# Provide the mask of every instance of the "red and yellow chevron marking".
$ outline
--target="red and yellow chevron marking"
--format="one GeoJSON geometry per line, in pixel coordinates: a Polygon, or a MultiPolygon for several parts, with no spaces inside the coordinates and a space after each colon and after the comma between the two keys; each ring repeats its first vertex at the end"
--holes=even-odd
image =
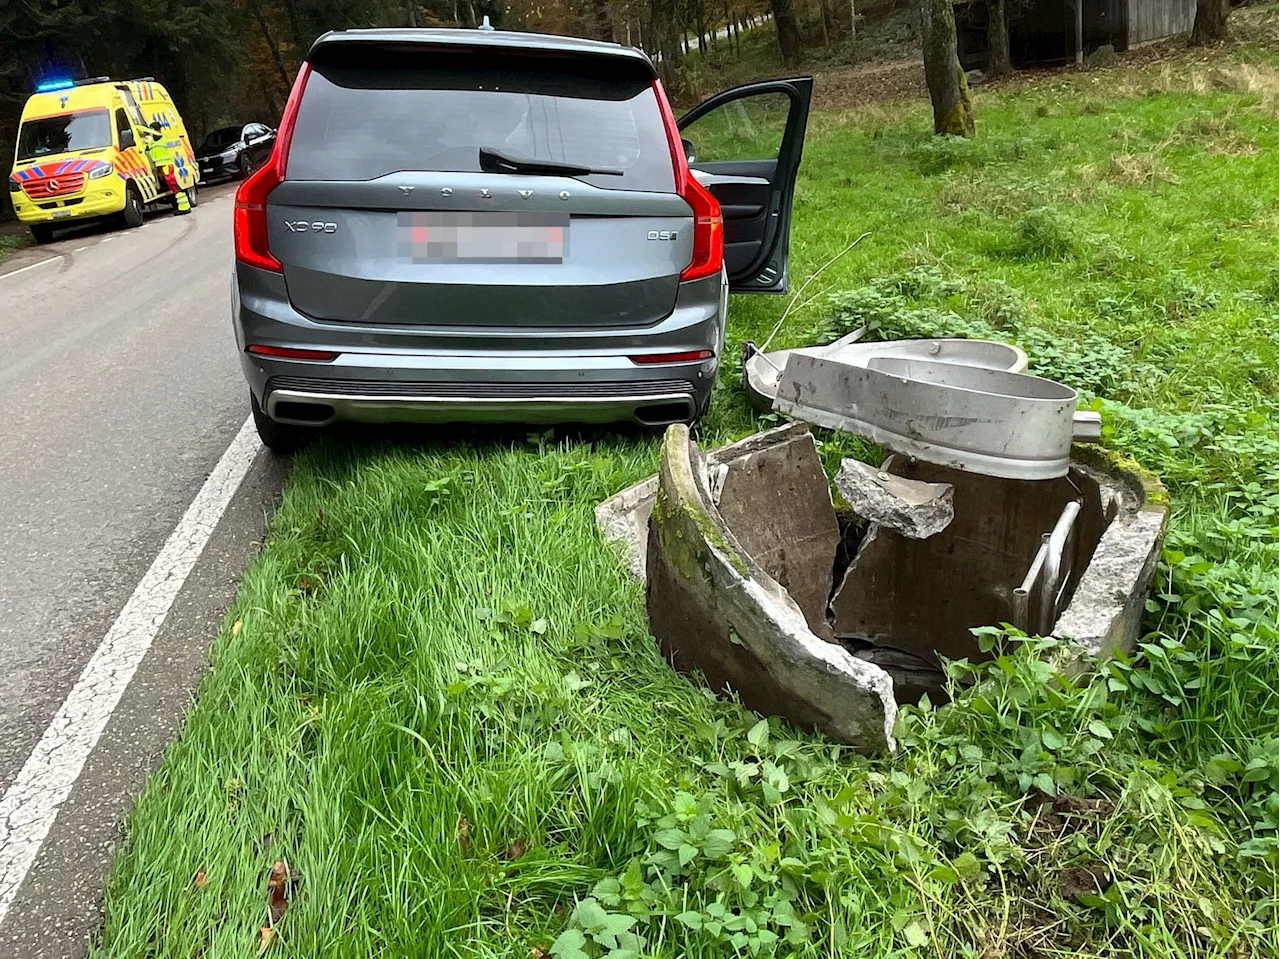
{"type": "Polygon", "coordinates": [[[121,174],[127,177],[145,176],[151,171],[136,148],[131,148],[124,151],[118,151],[114,160],[114,165],[121,174]]]}
{"type": "Polygon", "coordinates": [[[42,164],[30,165],[14,171],[13,176],[21,182],[80,173],[84,172],[90,167],[102,162],[95,158],[81,158],[57,161],[53,161],[42,164]]]}

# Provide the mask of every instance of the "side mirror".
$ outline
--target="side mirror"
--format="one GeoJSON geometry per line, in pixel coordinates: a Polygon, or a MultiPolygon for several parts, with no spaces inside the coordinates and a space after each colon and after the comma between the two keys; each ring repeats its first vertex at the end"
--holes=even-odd
{"type": "Polygon", "coordinates": [[[121,150],[136,147],[136,139],[132,129],[119,130],[119,147],[121,150]]]}
{"type": "Polygon", "coordinates": [[[694,144],[689,140],[685,138],[681,138],[681,143],[687,162],[690,164],[694,163],[696,158],[694,144]]]}

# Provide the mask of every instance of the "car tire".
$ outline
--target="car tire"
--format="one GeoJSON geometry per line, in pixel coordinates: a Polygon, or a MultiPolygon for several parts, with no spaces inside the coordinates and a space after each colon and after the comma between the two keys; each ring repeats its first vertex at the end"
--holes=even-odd
{"type": "Polygon", "coordinates": [[[237,162],[237,179],[242,180],[247,179],[253,172],[253,164],[250,158],[246,155],[242,153],[237,162]]]}
{"type": "Polygon", "coordinates": [[[145,220],[143,202],[135,184],[130,183],[126,185],[125,206],[120,215],[124,226],[131,228],[141,227],[145,220]]]}
{"type": "Polygon", "coordinates": [[[279,423],[274,420],[262,409],[254,395],[250,391],[251,410],[256,430],[263,445],[274,453],[281,454],[292,454],[304,446],[316,436],[317,429],[279,423]]]}
{"type": "Polygon", "coordinates": [[[54,238],[54,230],[51,224],[42,223],[29,225],[34,241],[38,244],[46,244],[52,242],[54,238]]]}
{"type": "Polygon", "coordinates": [[[185,190],[191,208],[194,209],[198,204],[198,199],[197,195],[198,189],[198,181],[193,181],[190,187],[185,190]]]}

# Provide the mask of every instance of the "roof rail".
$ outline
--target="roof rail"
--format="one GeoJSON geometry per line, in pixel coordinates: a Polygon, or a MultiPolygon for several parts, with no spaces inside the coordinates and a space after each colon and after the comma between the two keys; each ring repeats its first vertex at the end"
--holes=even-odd
{"type": "Polygon", "coordinates": [[[155,76],[145,76],[143,77],[134,78],[126,82],[155,82],[155,76]]]}
{"type": "Polygon", "coordinates": [[[98,76],[100,77],[87,78],[73,81],[75,86],[96,84],[98,83],[111,82],[111,78],[107,76],[98,76]]]}

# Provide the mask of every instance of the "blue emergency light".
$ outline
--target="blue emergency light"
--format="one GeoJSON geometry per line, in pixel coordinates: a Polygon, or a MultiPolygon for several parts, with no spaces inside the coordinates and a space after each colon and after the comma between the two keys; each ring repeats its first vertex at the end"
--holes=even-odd
{"type": "Polygon", "coordinates": [[[75,86],[75,82],[67,77],[63,79],[51,80],[39,83],[37,87],[37,92],[49,92],[71,88],[75,86]]]}

